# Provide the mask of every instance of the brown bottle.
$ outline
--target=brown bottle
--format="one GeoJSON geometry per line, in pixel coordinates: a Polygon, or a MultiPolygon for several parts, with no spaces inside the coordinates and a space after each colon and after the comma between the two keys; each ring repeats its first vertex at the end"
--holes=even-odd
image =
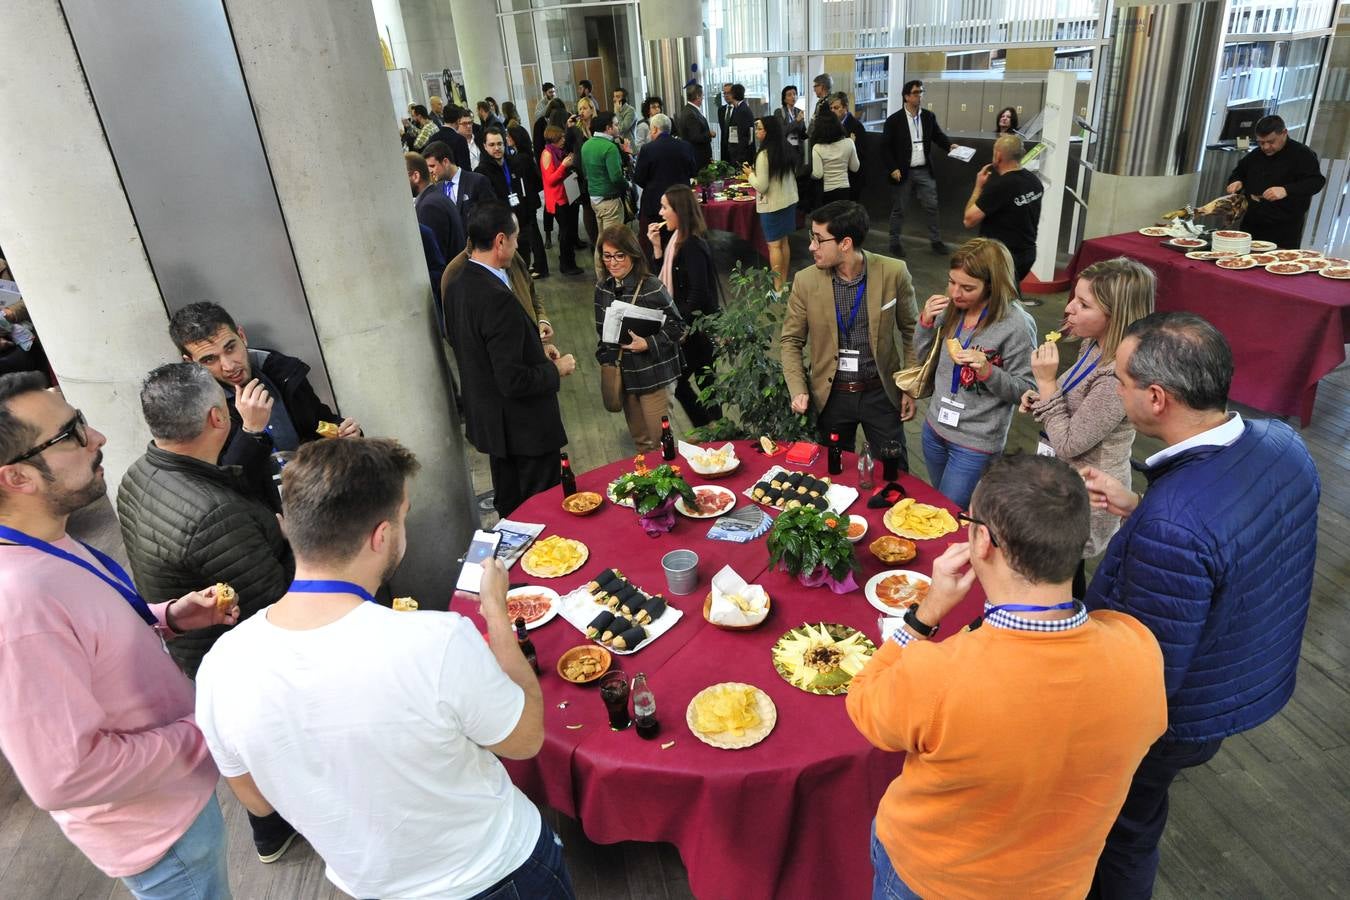
{"type": "Polygon", "coordinates": [[[536,675],[540,675],[540,668],[535,648],[527,633],[524,617],[517,617],[514,624],[519,648],[536,675]]]}

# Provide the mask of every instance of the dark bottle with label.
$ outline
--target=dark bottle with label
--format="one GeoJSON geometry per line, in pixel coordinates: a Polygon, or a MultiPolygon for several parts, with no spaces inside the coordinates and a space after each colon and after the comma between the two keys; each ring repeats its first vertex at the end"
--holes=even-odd
{"type": "Polygon", "coordinates": [[[575,475],[570,465],[570,460],[566,451],[560,452],[561,468],[560,472],[562,489],[564,498],[577,493],[577,487],[575,475]]]}
{"type": "Polygon", "coordinates": [[[515,629],[519,648],[536,675],[540,675],[540,668],[535,647],[527,635],[526,623],[523,617],[516,617],[515,622],[515,629]]]}
{"type": "Polygon", "coordinates": [[[656,704],[653,693],[648,684],[645,674],[639,673],[634,679],[632,685],[633,714],[637,733],[641,738],[648,739],[655,738],[659,733],[659,725],[656,715],[656,704]]]}
{"type": "Polygon", "coordinates": [[[675,459],[677,454],[675,439],[672,432],[668,416],[661,416],[661,442],[663,459],[669,461],[675,459]]]}
{"type": "Polygon", "coordinates": [[[831,433],[829,437],[828,458],[828,472],[832,475],[837,475],[841,474],[843,469],[842,458],[842,449],[838,433],[831,433]]]}

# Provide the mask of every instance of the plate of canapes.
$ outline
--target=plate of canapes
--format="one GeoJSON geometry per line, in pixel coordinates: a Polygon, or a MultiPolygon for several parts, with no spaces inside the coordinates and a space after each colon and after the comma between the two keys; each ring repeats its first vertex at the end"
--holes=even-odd
{"type": "Polygon", "coordinates": [[[605,646],[613,653],[625,655],[636,652],[671,629],[683,615],[679,609],[669,605],[662,594],[644,591],[626,578],[619,570],[611,568],[603,571],[592,580],[562,597],[559,606],[559,615],[589,639],[605,646]]]}

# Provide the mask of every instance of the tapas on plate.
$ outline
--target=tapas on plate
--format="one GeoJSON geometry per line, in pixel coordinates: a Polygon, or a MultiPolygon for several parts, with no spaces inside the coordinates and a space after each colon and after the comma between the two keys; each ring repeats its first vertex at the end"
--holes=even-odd
{"type": "Polygon", "coordinates": [[[873,576],[864,587],[865,596],[872,606],[889,615],[899,615],[910,606],[920,603],[926,598],[932,578],[910,570],[887,570],[873,576]]]}
{"type": "Polygon", "coordinates": [[[522,569],[528,574],[535,577],[550,578],[562,577],[575,571],[585,562],[589,555],[589,550],[585,544],[577,540],[553,535],[536,542],[526,551],[521,560],[522,569]]]}
{"type": "Polygon", "coordinates": [[[680,514],[690,518],[699,519],[715,518],[729,511],[736,505],[736,494],[728,488],[714,485],[699,485],[692,488],[696,497],[697,507],[692,509],[683,497],[676,495],[675,508],[680,514]]]}
{"type": "Polygon", "coordinates": [[[726,682],[705,688],[692,698],[686,712],[686,721],[692,733],[702,742],[721,749],[742,749],[759,743],[772,731],[777,719],[776,707],[765,692],[751,685],[737,682],[726,682]]]}
{"type": "Polygon", "coordinates": [[[826,695],[846,695],[850,681],[866,664],[876,649],[872,641],[857,629],[841,624],[820,623],[816,625],[805,624],[792,629],[781,636],[772,649],[773,666],[785,680],[804,691],[826,695]]]}
{"type": "Polygon", "coordinates": [[[512,589],[507,594],[507,612],[509,620],[513,623],[519,618],[523,618],[527,629],[532,630],[552,620],[558,613],[560,598],[557,592],[549,588],[541,586],[524,586],[512,589]]]}
{"type": "Polygon", "coordinates": [[[1216,261],[1216,265],[1221,268],[1233,270],[1240,270],[1253,268],[1258,265],[1257,261],[1248,256],[1220,259],[1216,261]]]}
{"type": "Polygon", "coordinates": [[[1269,264],[1264,267],[1267,272],[1279,275],[1296,275],[1305,273],[1310,271],[1308,266],[1301,262],[1294,262],[1280,261],[1269,264]]]}

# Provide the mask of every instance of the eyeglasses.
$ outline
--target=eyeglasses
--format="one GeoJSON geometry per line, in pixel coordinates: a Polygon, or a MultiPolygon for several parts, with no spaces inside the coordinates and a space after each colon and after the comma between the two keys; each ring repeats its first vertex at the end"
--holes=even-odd
{"type": "Polygon", "coordinates": [[[837,242],[839,239],[831,237],[822,237],[813,233],[812,233],[809,240],[809,246],[819,246],[831,242],[837,242]]]}
{"type": "Polygon", "coordinates": [[[926,90],[922,89],[916,89],[909,92],[910,96],[917,95],[922,95],[926,93],[926,90]]]}
{"type": "Polygon", "coordinates": [[[959,512],[957,517],[958,521],[970,524],[984,526],[988,531],[990,542],[996,549],[999,546],[991,526],[987,523],[973,517],[967,512],[959,512]]]}
{"type": "Polygon", "coordinates": [[[627,260],[628,256],[625,252],[620,251],[616,251],[611,253],[602,253],[602,260],[606,262],[627,260]]]}
{"type": "Polygon", "coordinates": [[[13,465],[30,459],[65,440],[73,438],[80,448],[88,447],[87,423],[82,413],[77,410],[75,415],[55,436],[8,461],[5,465],[13,465]]]}

